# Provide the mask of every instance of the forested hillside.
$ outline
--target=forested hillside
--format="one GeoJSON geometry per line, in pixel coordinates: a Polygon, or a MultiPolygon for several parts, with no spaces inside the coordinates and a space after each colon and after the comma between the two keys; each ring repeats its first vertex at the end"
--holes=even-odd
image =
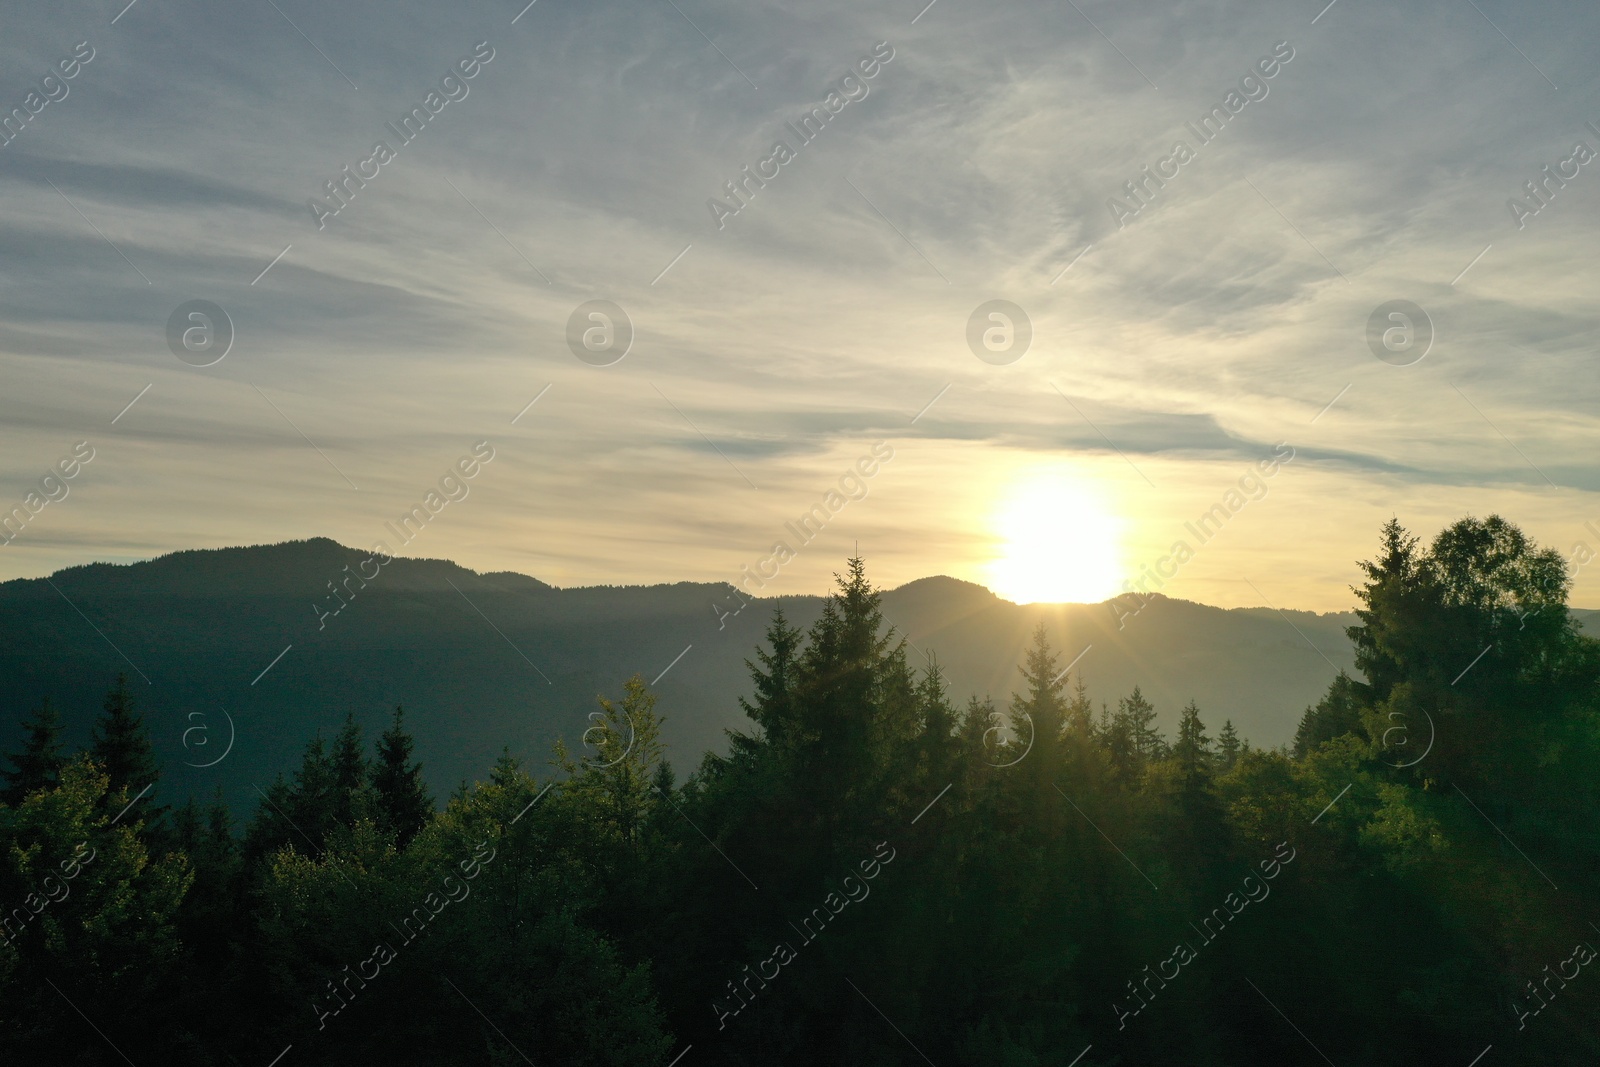
{"type": "MultiPolygon", "coordinates": [[[[666,720],[663,736],[674,762],[692,764],[705,750],[726,751],[725,731],[743,723],[738,699],[748,685],[743,663],[777,605],[802,629],[821,617],[823,596],[751,597],[741,610],[731,585],[711,583],[559,589],[515,573],[480,574],[446,560],[394,558],[380,564],[371,554],[317,539],[273,545],[181,552],[130,565],[94,564],[0,585],[7,640],[0,650],[0,748],[15,744],[15,723],[45,694],[54,698],[72,742],[86,741],[103,692],[123,672],[146,710],[169,795],[207,797],[221,784],[230,803],[243,810],[258,802],[255,786],[295,767],[303,741],[319,733],[330,740],[350,713],[371,734],[382,730],[394,705],[404,703],[430,785],[439,793],[482,774],[503,748],[537,763],[557,737],[583,732],[596,695],[637,672],[652,682],[666,720]],[[231,738],[238,738],[224,764],[211,767],[231,738]]],[[[1354,617],[1252,609],[1227,610],[1158,596],[1128,618],[1114,604],[1018,606],[972,583],[933,576],[884,593],[883,611],[919,667],[936,654],[956,693],[1004,698],[1034,628],[1043,621],[1068,661],[1092,646],[1076,668],[1103,701],[1140,685],[1170,731],[1184,702],[1195,698],[1260,744],[1290,741],[1300,713],[1353,658],[1342,630],[1354,617]]]]}
{"type": "Polygon", "coordinates": [[[85,751],[66,752],[54,711],[41,705],[12,761],[0,810],[0,995],[4,1062],[68,1064],[618,1064],[1250,1065],[1591,1064],[1600,1056],[1600,978],[1589,972],[1599,940],[1600,644],[1580,633],[1565,605],[1570,580],[1563,559],[1494,517],[1459,521],[1425,545],[1391,522],[1358,590],[1354,673],[1338,675],[1284,750],[1248,746],[1229,716],[1194,701],[1163,731],[1144,692],[1093,692],[1040,628],[1004,700],[951,693],[937,658],[914,654],[890,625],[859,558],[806,627],[775,611],[750,662],[744,724],[720,751],[674,766],[665,758],[655,693],[641,676],[616,680],[590,720],[539,764],[507,756],[446,799],[429,795],[403,711],[371,740],[354,720],[330,739],[307,738],[296,772],[262,786],[254,814],[236,827],[225,805],[167,804],[135,685],[114,688],[85,751]]]}

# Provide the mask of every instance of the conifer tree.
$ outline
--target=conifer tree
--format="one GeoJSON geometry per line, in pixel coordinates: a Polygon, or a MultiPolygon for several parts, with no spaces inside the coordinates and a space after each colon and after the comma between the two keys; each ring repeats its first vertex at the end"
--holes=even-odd
{"type": "Polygon", "coordinates": [[[866,578],[862,558],[852,557],[845,576],[836,576],[837,588],[808,634],[808,643],[798,663],[797,705],[800,732],[795,769],[818,805],[825,796],[834,807],[847,798],[864,796],[882,787],[890,761],[893,742],[914,738],[918,729],[913,683],[902,645],[893,644],[892,630],[885,630],[877,591],[866,578]]]}
{"type": "Polygon", "coordinates": [[[955,734],[958,724],[958,717],[947,696],[947,686],[936,656],[930,655],[928,664],[917,687],[916,696],[922,729],[919,757],[920,769],[924,784],[950,781],[956,772],[962,742],[955,734]]]}
{"type": "Polygon", "coordinates": [[[1064,681],[1057,667],[1057,659],[1050,646],[1045,625],[1041,621],[1034,631],[1032,647],[1027,651],[1021,670],[1028,689],[1025,695],[1013,694],[1011,708],[1013,719],[1026,718],[1032,722],[1033,750],[1029,756],[1041,756],[1040,763],[1050,770],[1056,768],[1059,762],[1059,744],[1064,732],[1066,717],[1066,705],[1063,699],[1064,681]]]}
{"type": "Polygon", "coordinates": [[[1171,765],[1176,769],[1176,779],[1172,784],[1177,816],[1167,829],[1168,849],[1187,878],[1200,879],[1215,874],[1227,850],[1228,833],[1224,811],[1213,789],[1212,769],[1214,756],[1196,703],[1192,699],[1181,711],[1177,739],[1171,750],[1171,765]]]}
{"type": "Polygon", "coordinates": [[[61,723],[58,715],[47,696],[31,718],[21,723],[25,734],[22,752],[7,754],[14,769],[2,773],[6,783],[0,794],[0,801],[15,807],[33,792],[54,787],[58,783],[60,772],[66,761],[60,741],[61,723]]]}
{"type": "Polygon", "coordinates": [[[233,822],[219,786],[211,803],[202,808],[192,797],[173,814],[173,844],[187,859],[196,877],[178,915],[178,931],[186,950],[185,966],[200,973],[189,975],[202,983],[216,976],[224,968],[230,952],[244,932],[236,920],[241,897],[239,846],[233,835],[233,822]]]}
{"type": "Polygon", "coordinates": [[[1382,699],[1405,675],[1405,663],[1411,650],[1409,636],[1425,626],[1429,607],[1436,598],[1432,594],[1430,569],[1417,547],[1419,541],[1392,517],[1381,530],[1382,553],[1377,561],[1363,561],[1360,565],[1368,581],[1355,591],[1363,605],[1355,610],[1361,623],[1345,630],[1355,649],[1355,665],[1364,674],[1375,698],[1382,699]]]}
{"type": "Polygon", "coordinates": [[[606,838],[634,847],[649,810],[657,800],[652,780],[666,750],[660,738],[661,717],[654,710],[657,697],[637,673],[625,683],[622,701],[596,696],[601,709],[595,724],[585,734],[585,741],[596,753],[578,763],[560,741],[556,746],[556,765],[575,778],[568,786],[569,793],[590,802],[606,828],[606,838]]]}
{"type": "Polygon", "coordinates": [[[335,740],[331,760],[334,788],[347,794],[360,789],[367,779],[367,768],[363,753],[362,729],[355,719],[353,713],[348,713],[344,726],[335,740]]]}
{"type": "MultiPolygon", "coordinates": [[[[129,803],[158,781],[160,772],[148,731],[135,706],[125,675],[119,674],[115,686],[105,698],[103,714],[95,726],[90,756],[106,775],[109,781],[107,804],[121,796],[123,804],[129,803]]],[[[159,817],[161,809],[147,803],[146,820],[152,823],[159,817]]]]}
{"type": "Polygon", "coordinates": [[[964,776],[974,791],[990,777],[990,770],[996,763],[992,740],[997,713],[991,701],[987,699],[981,701],[975,696],[970,696],[963,712],[957,735],[964,776]]]}
{"type": "Polygon", "coordinates": [[[1121,702],[1120,712],[1126,717],[1131,740],[1140,757],[1146,761],[1162,758],[1167,754],[1167,746],[1156,724],[1156,713],[1154,707],[1143,695],[1139,687],[1135,686],[1132,694],[1121,702]]]}
{"type": "Polygon", "coordinates": [[[1066,728],[1069,734],[1077,738],[1082,742],[1086,742],[1093,737],[1093,711],[1092,704],[1088,697],[1085,681],[1080,673],[1076,678],[1072,697],[1066,708],[1066,728]]]}
{"type": "Polygon", "coordinates": [[[1296,758],[1303,758],[1323,742],[1360,730],[1366,696],[1363,685],[1341,670],[1317,705],[1307,708],[1297,729],[1292,748],[1296,758]]]}
{"type": "Polygon", "coordinates": [[[371,785],[376,795],[376,803],[380,819],[388,830],[394,833],[398,847],[407,845],[433,813],[433,803],[423,779],[420,762],[412,762],[414,739],[403,727],[403,707],[396,705],[392,726],[383,733],[377,746],[377,755],[371,769],[371,785]]]}
{"type": "Polygon", "coordinates": [[[927,665],[917,688],[919,707],[923,715],[923,725],[926,733],[933,736],[947,736],[955,729],[955,711],[948,702],[946,681],[936,655],[930,654],[927,665]]]}
{"type": "Polygon", "coordinates": [[[1231,719],[1227,719],[1219,734],[1217,747],[1219,767],[1222,771],[1227,771],[1233,768],[1242,752],[1242,745],[1231,719]]]}
{"type": "Polygon", "coordinates": [[[1130,695],[1119,699],[1117,710],[1102,731],[1102,742],[1106,745],[1114,776],[1126,786],[1134,785],[1142,778],[1146,765],[1153,760],[1162,758],[1166,753],[1166,745],[1155,724],[1156,712],[1137,685],[1130,695]]]}
{"type": "Polygon", "coordinates": [[[284,812],[312,835],[315,845],[320,846],[321,833],[330,821],[326,814],[335,786],[335,777],[326,742],[319,732],[305,747],[301,767],[297,770],[289,790],[289,800],[284,812]]]}
{"type": "Polygon", "coordinates": [[[365,746],[362,728],[352,713],[348,713],[345,722],[335,740],[327,761],[331,777],[327,817],[330,821],[330,830],[334,827],[352,827],[361,820],[379,817],[377,800],[372,783],[371,767],[364,754],[365,746]]]}
{"type": "Polygon", "coordinates": [[[511,753],[509,746],[503,746],[502,753],[498,756],[490,774],[490,784],[500,787],[508,787],[518,782],[523,775],[521,761],[511,753]]]}
{"type": "Polygon", "coordinates": [[[761,730],[767,743],[783,751],[797,740],[795,702],[796,673],[802,640],[801,630],[789,625],[782,607],[777,606],[766,632],[766,649],[758,647],[755,654],[760,665],[746,660],[755,690],[753,703],[740,696],[739,701],[742,708],[761,730]]]}
{"type": "Polygon", "coordinates": [[[246,834],[244,849],[246,864],[250,868],[265,861],[281,848],[287,847],[306,857],[320,856],[327,836],[336,824],[333,769],[324,739],[319,734],[306,744],[301,764],[292,781],[286,782],[281,776],[262,793],[263,800],[246,834]]]}
{"type": "Polygon", "coordinates": [[[1208,781],[1211,758],[1211,748],[1197,706],[1192,699],[1181,711],[1177,742],[1172,749],[1172,756],[1178,763],[1182,780],[1187,784],[1208,781]]]}

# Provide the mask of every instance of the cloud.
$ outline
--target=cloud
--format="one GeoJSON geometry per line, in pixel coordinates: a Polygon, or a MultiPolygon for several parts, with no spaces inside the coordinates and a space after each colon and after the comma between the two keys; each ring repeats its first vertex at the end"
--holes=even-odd
{"type": "MultiPolygon", "coordinates": [[[[1407,493],[1481,510],[1500,492],[1544,487],[1540,523],[1589,516],[1596,440],[1592,255],[1600,170],[1586,168],[1522,231],[1504,202],[1588,132],[1594,11],[1576,3],[1542,3],[1534,20],[1507,6],[1427,2],[1398,9],[1340,3],[1325,13],[1228,0],[1172,6],[1044,3],[868,12],[849,4],[536,5],[486,3],[330,9],[296,1],[246,10],[193,3],[136,6],[117,22],[85,1],[19,12],[0,48],[6,101],[78,40],[91,39],[98,57],[0,158],[9,209],[0,232],[0,483],[22,484],[40,457],[91,431],[108,440],[103,486],[61,509],[33,561],[77,562],[94,542],[107,554],[329,534],[359,543],[466,441],[492,437],[526,464],[502,475],[526,500],[488,487],[436,550],[471,553],[473,566],[517,566],[529,554],[597,581],[718,577],[870,438],[914,443],[932,456],[982,455],[941,491],[879,494],[859,521],[977,541],[973,503],[1011,468],[1047,456],[1124,473],[1132,522],[1165,507],[1108,447],[1169,470],[1249,461],[1287,439],[1341,491],[1404,506],[1407,493]],[[705,205],[880,40],[895,58],[721,231],[705,205]],[[1282,40],[1296,55],[1252,102],[1123,228],[1105,206],[1282,40]],[[309,206],[480,40],[496,57],[320,231],[309,206]],[[218,366],[196,371],[168,352],[164,326],[174,307],[199,297],[229,310],[237,346],[218,366]],[[1378,362],[1364,340],[1372,310],[1397,297],[1421,303],[1437,328],[1433,351],[1412,368],[1378,362]],[[580,364],[567,348],[568,316],[593,298],[620,303],[637,332],[631,352],[608,369],[580,364]],[[1033,349],[1008,368],[978,362],[964,341],[972,309],[995,297],[1017,302],[1033,321],[1033,349]],[[147,383],[151,392],[113,428],[109,420],[147,383]],[[552,391],[514,425],[510,419],[547,384],[552,391]]],[[[906,576],[960,569],[930,555],[906,576]]],[[[1370,539],[1354,520],[1332,552],[1370,539]]]]}

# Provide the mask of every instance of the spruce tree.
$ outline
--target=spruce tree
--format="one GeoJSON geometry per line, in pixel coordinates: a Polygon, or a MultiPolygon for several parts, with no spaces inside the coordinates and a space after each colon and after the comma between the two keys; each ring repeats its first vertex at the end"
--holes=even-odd
{"type": "Polygon", "coordinates": [[[1119,708],[1114,714],[1104,703],[1095,737],[1105,750],[1112,779],[1118,784],[1126,788],[1136,785],[1142,771],[1142,763],[1131,733],[1130,721],[1124,710],[1126,698],[1119,700],[1119,708]]]}
{"type": "Polygon", "coordinates": [[[957,734],[964,778],[974,790],[991,777],[991,769],[997,761],[993,747],[994,723],[998,716],[992,702],[987,698],[981,701],[975,696],[970,696],[961,718],[957,734]]]}
{"type": "Polygon", "coordinates": [[[334,824],[350,827],[363,818],[370,818],[373,814],[374,800],[369,782],[369,767],[364,755],[363,731],[350,712],[335,742],[328,762],[331,775],[331,801],[329,813],[334,824]]]}
{"type": "Polygon", "coordinates": [[[916,696],[922,728],[918,754],[920,775],[924,785],[942,789],[942,783],[950,781],[957,772],[961,742],[955,733],[958,725],[958,713],[948,700],[945,679],[935,656],[930,655],[929,662],[917,687],[916,696]]]}
{"type": "Polygon", "coordinates": [[[1118,708],[1105,735],[1115,774],[1127,784],[1138,780],[1148,762],[1165,757],[1167,747],[1156,725],[1156,711],[1137,685],[1129,696],[1119,699],[1118,708]]]}
{"type": "Polygon", "coordinates": [[[1058,762],[1059,743],[1063,734],[1066,720],[1066,705],[1063,697],[1064,681],[1057,667],[1057,659],[1050,646],[1045,625],[1041,621],[1034,631],[1032,647],[1027,651],[1021,670],[1027,685],[1027,693],[1023,695],[1013,694],[1011,709],[1013,719],[1027,718],[1032,721],[1033,755],[1038,755],[1047,769],[1054,769],[1058,762]]]}
{"type": "Polygon", "coordinates": [[[1197,706],[1192,699],[1182,710],[1180,720],[1177,743],[1172,747],[1172,755],[1179,767],[1181,781],[1185,791],[1204,787],[1210,777],[1211,750],[1197,706]]]}
{"type": "Polygon", "coordinates": [[[395,834],[397,846],[404,847],[427,822],[433,811],[433,802],[424,782],[420,763],[412,761],[414,738],[403,728],[403,707],[396,705],[392,726],[381,735],[371,773],[371,784],[375,793],[379,816],[386,828],[395,834]]]}
{"type": "Polygon", "coordinates": [[[1088,697],[1085,683],[1080,672],[1076,679],[1072,697],[1065,710],[1067,731],[1082,742],[1086,742],[1092,738],[1094,730],[1092,704],[1088,697]]]}
{"type": "Polygon", "coordinates": [[[1032,645],[1026,653],[1020,669],[1027,687],[1025,694],[1012,694],[1010,716],[1015,736],[1012,753],[1005,757],[1005,762],[1020,761],[1012,785],[1021,791],[1023,805],[1033,808],[1044,832],[1052,833],[1061,805],[1054,784],[1064,771],[1067,763],[1063,749],[1067,703],[1064,696],[1064,679],[1049,641],[1045,625],[1041,621],[1035,628],[1032,645]]]}
{"type": "Polygon", "coordinates": [[[1355,665],[1365,675],[1373,697],[1383,699],[1406,674],[1405,661],[1416,643],[1409,636],[1437,623],[1436,592],[1425,554],[1418,551],[1418,538],[1412,535],[1392,517],[1381,530],[1382,553],[1377,561],[1363,561],[1360,565],[1368,581],[1354,592],[1363,605],[1355,610],[1361,624],[1345,628],[1355,651],[1355,665]]]}
{"type": "Polygon", "coordinates": [[[917,687],[917,692],[924,730],[929,736],[944,737],[950,735],[955,726],[956,713],[949,703],[946,691],[947,687],[943,672],[938,663],[937,656],[930,654],[927,666],[917,687]]]}
{"type": "Polygon", "coordinates": [[[597,821],[598,837],[630,851],[641,846],[641,833],[650,810],[658,800],[654,784],[657,767],[664,761],[665,747],[660,738],[662,719],[655,710],[656,696],[638,673],[626,681],[621,702],[597,695],[600,710],[596,723],[585,735],[597,753],[579,763],[559,739],[555,747],[555,765],[571,776],[565,787],[568,794],[589,806],[597,821]]]}
{"type": "Polygon", "coordinates": [[[297,771],[291,784],[285,787],[287,803],[280,803],[276,795],[272,797],[274,804],[282,807],[283,813],[312,838],[311,845],[320,849],[323,832],[332,823],[329,814],[335,779],[325,740],[319,732],[305,747],[301,766],[297,771]]]}
{"type": "Polygon", "coordinates": [[[1226,816],[1213,788],[1212,768],[1213,754],[1196,703],[1192,700],[1182,709],[1176,742],[1171,748],[1171,760],[1177,771],[1172,798],[1176,803],[1175,819],[1168,825],[1166,835],[1169,853],[1190,884],[1198,886],[1215,876],[1226,854],[1229,835],[1226,816]]]}
{"type": "MultiPolygon", "coordinates": [[[[135,708],[125,675],[119,674],[115,686],[105,698],[104,713],[95,727],[90,757],[109,778],[108,804],[121,795],[123,804],[129,803],[158,781],[160,772],[147,728],[135,708]]],[[[154,808],[148,817],[153,822],[156,812],[154,808]]]]}
{"type": "Polygon", "coordinates": [[[359,789],[366,780],[366,765],[362,750],[363,740],[361,727],[350,712],[336,739],[330,759],[335,790],[347,792],[359,789]]]}
{"type": "Polygon", "coordinates": [[[504,788],[513,785],[525,776],[519,758],[510,752],[509,746],[504,746],[490,773],[490,783],[495,786],[504,788]]]}
{"type": "Polygon", "coordinates": [[[1139,687],[1135,686],[1133,693],[1122,702],[1122,711],[1127,717],[1130,736],[1137,752],[1146,761],[1163,758],[1167,753],[1167,746],[1156,724],[1156,713],[1154,707],[1143,695],[1139,687]]]}
{"type": "Polygon", "coordinates": [[[31,718],[22,723],[25,734],[22,752],[7,755],[14,769],[3,773],[6,784],[0,792],[0,801],[14,807],[32,793],[53,787],[59,782],[59,774],[66,761],[60,741],[61,726],[59,717],[47,696],[31,718]]]}
{"type": "Polygon", "coordinates": [[[1220,769],[1224,771],[1231,770],[1236,763],[1243,747],[1231,719],[1227,719],[1219,734],[1218,741],[1218,756],[1220,769]]]}
{"type": "Polygon", "coordinates": [[[885,785],[894,742],[915,737],[917,729],[914,687],[902,645],[893,645],[892,630],[885,632],[878,592],[866,578],[862,558],[852,557],[845,576],[836,575],[837,588],[825,604],[820,618],[811,628],[804,653],[798,659],[796,694],[796,759],[793,768],[811,794],[810,804],[844,809],[847,799],[868,796],[885,785]]]}
{"type": "Polygon", "coordinates": [[[336,823],[332,813],[333,774],[325,743],[320,734],[306,744],[300,766],[291,782],[285,782],[281,775],[261,793],[262,801],[245,835],[244,854],[246,866],[252,869],[260,868],[276,852],[285,846],[306,857],[320,856],[328,833],[336,823]]]}
{"type": "Polygon", "coordinates": [[[1363,685],[1341,670],[1317,705],[1307,708],[1296,731],[1292,751],[1297,758],[1303,758],[1322,743],[1347,734],[1360,731],[1367,697],[1363,685]]]}
{"type": "Polygon", "coordinates": [[[739,697],[741,708],[760,728],[767,743],[783,751],[795,740],[796,728],[795,695],[797,662],[802,642],[801,630],[789,625],[780,605],[775,608],[765,636],[770,650],[757,647],[756,654],[759,665],[746,660],[755,692],[755,702],[739,697]]]}

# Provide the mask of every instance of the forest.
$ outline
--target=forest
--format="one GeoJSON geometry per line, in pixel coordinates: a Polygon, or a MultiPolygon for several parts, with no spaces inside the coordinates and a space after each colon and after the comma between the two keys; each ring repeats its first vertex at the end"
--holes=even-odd
{"type": "Polygon", "coordinates": [[[889,1064],[970,1065],[1593,1064],[1600,1055],[1600,977],[1587,972],[1600,944],[1600,646],[1568,614],[1569,563],[1504,518],[1462,518],[1426,542],[1391,520],[1359,573],[1356,676],[1339,673],[1282,750],[1250,746],[1219,708],[1184,707],[1171,737],[1139,689],[1097,701],[1040,627],[1018,668],[1015,691],[999,702],[949,693],[935,658],[915,655],[884,620],[862,560],[851,559],[820,619],[804,633],[777,611],[751,658],[746,727],[690,768],[668,764],[652,689],[637,675],[599,699],[588,730],[531,767],[509,754],[443,799],[429,794],[402,709],[370,744],[352,717],[333,738],[309,738],[295,773],[262,786],[247,820],[222,803],[164,802],[147,720],[124,681],[111,686],[90,745],[68,753],[49,694],[11,694],[31,706],[0,794],[0,1057],[5,1063],[227,1065],[534,1065],[889,1064]]]}

